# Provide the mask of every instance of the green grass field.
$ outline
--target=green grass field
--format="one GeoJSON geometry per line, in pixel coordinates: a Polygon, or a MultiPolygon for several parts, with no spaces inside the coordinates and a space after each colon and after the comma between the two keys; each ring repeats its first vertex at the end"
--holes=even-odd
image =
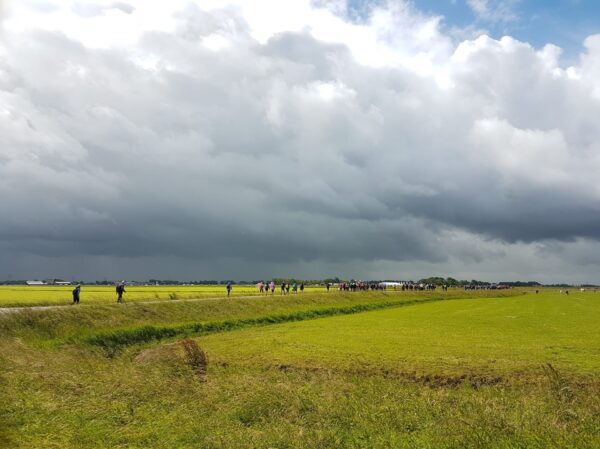
{"type": "MultiPolygon", "coordinates": [[[[68,304],[72,302],[72,291],[75,286],[28,286],[20,285],[18,286],[0,286],[0,307],[36,306],[68,304]]],[[[126,292],[123,300],[132,302],[142,301],[205,298],[225,297],[226,293],[225,285],[174,286],[167,285],[159,286],[126,286],[126,292]]],[[[83,285],[81,292],[81,304],[107,304],[114,303],[117,297],[114,286],[83,285]]],[[[253,285],[234,285],[231,296],[238,296],[259,295],[258,289],[253,285]]],[[[306,287],[305,293],[321,291],[325,291],[324,287],[306,287]]],[[[279,294],[278,287],[275,294],[279,294]]]]}
{"type": "Polygon", "coordinates": [[[507,292],[315,293],[282,298],[243,298],[198,302],[132,303],[123,307],[107,304],[0,315],[0,448],[501,448],[600,448],[600,294],[590,292],[565,295],[552,290],[536,293],[512,290],[507,292]],[[209,355],[206,376],[197,374],[197,363],[187,357],[180,340],[191,337],[209,355]]]}
{"type": "Polygon", "coordinates": [[[425,304],[415,307],[376,311],[368,313],[272,326],[267,329],[253,329],[206,337],[200,340],[201,346],[216,354],[228,354],[227,361],[272,363],[322,367],[323,362],[328,366],[344,368],[359,366],[404,370],[417,368],[422,371],[449,372],[465,375],[465,366],[468,372],[495,372],[537,370],[543,363],[551,363],[559,369],[585,373],[600,372],[600,295],[562,295],[555,293],[541,297],[532,295],[475,302],[471,299],[425,304]]]}

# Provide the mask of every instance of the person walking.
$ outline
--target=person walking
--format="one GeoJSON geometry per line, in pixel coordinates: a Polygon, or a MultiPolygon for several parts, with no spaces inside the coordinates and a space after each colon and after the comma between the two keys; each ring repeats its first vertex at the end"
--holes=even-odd
{"type": "Polygon", "coordinates": [[[293,294],[297,294],[298,286],[296,282],[294,282],[292,288],[292,290],[293,294]]]}
{"type": "Polygon", "coordinates": [[[80,300],[80,294],[81,288],[80,284],[77,284],[75,288],[74,288],[72,292],[73,298],[73,304],[79,304],[80,300]]]}
{"type": "Polygon", "coordinates": [[[300,293],[303,293],[305,285],[304,286],[304,282],[303,281],[300,285],[300,293]]]}
{"type": "Polygon", "coordinates": [[[275,283],[273,280],[271,281],[269,286],[271,291],[271,295],[273,295],[275,290],[275,283]]]}
{"type": "Polygon", "coordinates": [[[230,281],[228,282],[227,283],[226,288],[227,292],[227,296],[229,297],[232,290],[232,282],[230,281]]]}
{"type": "Polygon", "coordinates": [[[118,283],[116,287],[116,292],[118,297],[117,299],[117,303],[122,303],[123,301],[123,295],[125,291],[125,281],[122,281],[118,283]]]}

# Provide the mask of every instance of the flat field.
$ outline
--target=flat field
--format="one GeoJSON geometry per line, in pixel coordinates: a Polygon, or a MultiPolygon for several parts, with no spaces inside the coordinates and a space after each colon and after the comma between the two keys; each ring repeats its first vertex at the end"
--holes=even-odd
{"type": "Polygon", "coordinates": [[[251,298],[194,302],[133,303],[125,306],[107,305],[13,313],[0,318],[0,446],[16,448],[368,448],[600,448],[600,306],[600,293],[589,292],[564,295],[552,290],[539,293],[512,290],[508,292],[307,293],[293,297],[251,298]],[[196,343],[208,356],[207,366],[194,350],[184,351],[183,338],[196,343]]]}
{"type": "Polygon", "coordinates": [[[227,354],[227,362],[252,363],[256,362],[321,367],[324,360],[328,366],[340,368],[361,367],[406,370],[416,368],[423,372],[452,373],[459,375],[473,373],[502,375],[506,371],[536,372],[543,363],[551,363],[555,368],[582,373],[591,373],[600,371],[600,294],[584,295],[534,295],[476,301],[471,298],[439,303],[433,302],[409,308],[400,308],[271,326],[265,329],[250,329],[204,337],[198,342],[213,354],[227,354]]]}
{"type": "MultiPolygon", "coordinates": [[[[21,285],[17,286],[0,286],[0,307],[11,307],[57,305],[70,304],[72,300],[72,291],[75,286],[28,286],[21,285]]],[[[188,286],[178,285],[162,285],[160,286],[126,286],[125,301],[145,301],[168,300],[225,297],[226,293],[225,285],[192,285],[188,286]]],[[[82,285],[80,304],[110,304],[116,301],[115,286],[82,285]]],[[[238,296],[259,295],[258,289],[253,285],[234,285],[231,296],[238,296]]],[[[323,287],[306,287],[305,293],[325,290],[323,287]]],[[[280,289],[275,289],[277,295],[280,289]]]]}

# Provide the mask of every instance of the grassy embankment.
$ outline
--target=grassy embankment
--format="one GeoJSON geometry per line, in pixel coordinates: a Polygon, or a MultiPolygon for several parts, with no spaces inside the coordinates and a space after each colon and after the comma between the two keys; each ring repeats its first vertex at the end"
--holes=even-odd
{"type": "Polygon", "coordinates": [[[5,446],[13,448],[162,447],[276,447],[536,448],[599,447],[599,377],[598,297],[591,293],[566,296],[551,292],[493,299],[469,292],[470,299],[431,302],[427,300],[465,296],[465,292],[383,295],[335,294],[268,300],[243,300],[135,305],[127,307],[102,306],[0,317],[1,374],[0,421],[5,446]],[[194,338],[209,355],[208,376],[200,379],[186,362],[176,336],[158,344],[153,338],[141,346],[125,339],[120,352],[110,353],[90,342],[90,337],[132,332],[144,326],[179,329],[194,323],[211,323],[304,313],[310,318],[310,310],[352,309],[361,304],[379,304],[388,309],[270,326],[245,323],[246,328],[194,338]],[[402,308],[396,306],[416,299],[426,300],[402,308]]]}

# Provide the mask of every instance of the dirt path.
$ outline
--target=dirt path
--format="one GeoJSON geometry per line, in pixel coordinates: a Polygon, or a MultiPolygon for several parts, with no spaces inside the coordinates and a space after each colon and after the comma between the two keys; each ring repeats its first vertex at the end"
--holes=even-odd
{"type": "MultiPolygon", "coordinates": [[[[195,298],[171,300],[132,301],[121,304],[113,303],[100,303],[82,304],[75,306],[72,304],[59,305],[37,306],[11,307],[0,307],[0,315],[5,314],[17,313],[25,311],[43,311],[67,308],[80,307],[88,307],[102,305],[110,305],[119,306],[126,305],[149,304],[168,303],[189,302],[210,301],[226,299],[246,299],[271,297],[271,295],[267,296],[263,295],[251,295],[247,296],[233,296],[229,297],[225,296],[201,298],[195,298]]],[[[282,295],[273,295],[277,297],[282,295]]]]}

